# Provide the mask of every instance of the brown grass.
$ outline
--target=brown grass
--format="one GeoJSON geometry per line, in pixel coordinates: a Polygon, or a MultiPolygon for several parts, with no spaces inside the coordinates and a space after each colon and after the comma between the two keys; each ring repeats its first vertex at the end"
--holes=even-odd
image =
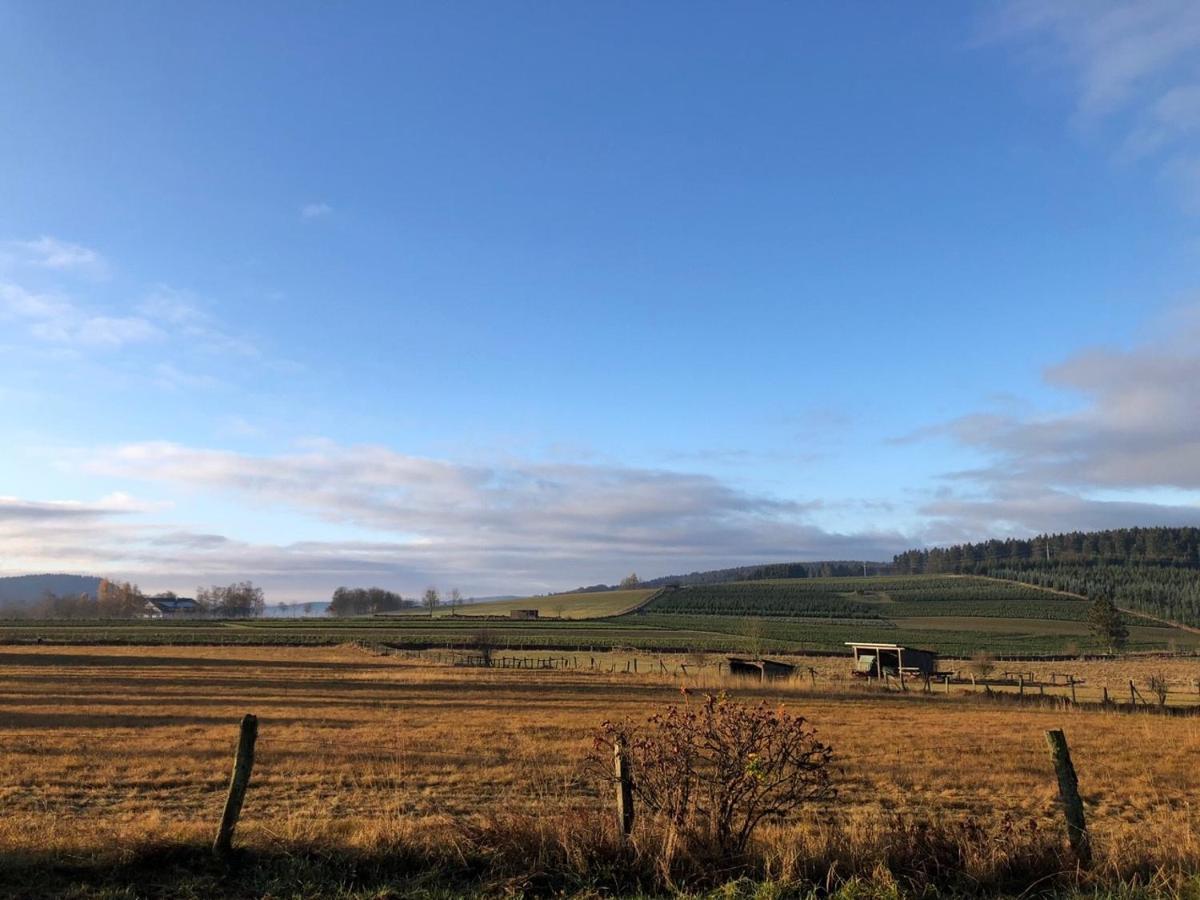
{"type": "MultiPolygon", "coordinates": [[[[644,718],[655,704],[680,700],[677,679],[579,671],[486,671],[373,655],[354,649],[154,648],[1,648],[0,658],[0,854],[59,858],[172,844],[205,844],[219,818],[240,716],[251,711],[261,718],[257,763],[237,842],[266,852],[285,847],[317,846],[370,853],[420,840],[501,861],[539,848],[545,863],[585,870],[612,851],[608,803],[579,777],[592,730],[606,717],[644,718]]],[[[819,686],[736,684],[735,695],[772,698],[807,716],[837,753],[839,802],[798,823],[769,827],[756,851],[755,874],[776,879],[906,878],[919,885],[918,856],[968,872],[979,882],[1062,869],[1061,830],[1043,732],[1065,728],[1098,845],[1100,873],[1115,880],[1156,878],[1170,886],[1198,867],[1195,761],[1200,758],[1200,719],[1001,706],[963,695],[886,694],[831,680],[846,661],[825,663],[819,686]]],[[[1193,664],[1159,661],[1146,665],[1182,680],[1193,664]]],[[[1048,666],[1093,679],[1105,663],[1048,666]]],[[[718,686],[716,673],[705,669],[704,684],[718,686]]],[[[639,838],[648,849],[655,839],[649,830],[639,838]]],[[[520,879],[515,863],[504,877],[520,879]]]]}

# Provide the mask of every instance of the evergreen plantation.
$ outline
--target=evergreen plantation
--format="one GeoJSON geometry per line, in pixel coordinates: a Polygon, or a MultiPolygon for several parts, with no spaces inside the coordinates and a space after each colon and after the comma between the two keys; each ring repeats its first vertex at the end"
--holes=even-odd
{"type": "Polygon", "coordinates": [[[1155,527],[1044,535],[1029,539],[996,540],[924,550],[911,550],[894,557],[893,570],[896,574],[972,574],[1012,580],[1086,596],[1109,599],[1118,606],[1188,625],[1200,625],[1200,527],[1155,527]]]}

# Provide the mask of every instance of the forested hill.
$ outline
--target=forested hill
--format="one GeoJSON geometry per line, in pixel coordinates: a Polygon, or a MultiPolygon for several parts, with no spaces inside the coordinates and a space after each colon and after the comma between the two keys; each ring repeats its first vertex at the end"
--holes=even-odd
{"type": "Polygon", "coordinates": [[[715,584],[732,582],[813,577],[844,577],[887,574],[891,568],[887,563],[856,561],[818,561],[762,564],[694,572],[684,575],[665,576],[642,582],[643,587],[661,587],[673,584],[684,586],[715,584]]]}
{"type": "Polygon", "coordinates": [[[0,577],[0,607],[19,608],[32,605],[42,599],[45,594],[50,593],[61,596],[72,596],[82,594],[96,596],[101,579],[97,577],[62,574],[38,574],[30,575],[0,577]]]}
{"type": "Polygon", "coordinates": [[[1050,563],[1166,566],[1200,568],[1200,527],[1155,527],[1044,535],[1028,539],[993,540],[922,550],[910,550],[893,557],[893,571],[897,574],[965,574],[982,573],[998,566],[1013,567],[1041,566],[1050,563]]]}
{"type": "Polygon", "coordinates": [[[980,574],[1066,591],[1091,598],[1104,597],[1122,607],[1186,625],[1200,626],[1200,528],[1162,528],[1121,529],[1040,536],[1025,540],[1011,539],[909,551],[895,556],[893,568],[897,574],[980,574]]]}

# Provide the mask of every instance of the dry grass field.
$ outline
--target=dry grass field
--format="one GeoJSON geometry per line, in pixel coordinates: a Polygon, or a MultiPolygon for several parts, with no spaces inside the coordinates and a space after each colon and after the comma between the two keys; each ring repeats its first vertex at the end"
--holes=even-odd
{"type": "MultiPolygon", "coordinates": [[[[251,711],[261,720],[257,762],[236,842],[268,856],[313,847],[369,853],[404,842],[458,848],[464,861],[500,832],[527,829],[548,859],[554,846],[583,883],[591,857],[572,860],[564,830],[609,831],[610,807],[579,775],[592,730],[606,718],[643,718],[658,704],[681,701],[677,677],[575,671],[478,670],[339,648],[0,648],[0,892],[5,862],[20,874],[14,896],[35,893],[32,869],[71,860],[78,895],[90,895],[88,866],[168,847],[202,846],[210,840],[222,808],[239,718],[251,711]]],[[[979,879],[1028,853],[1059,853],[1062,831],[1043,731],[1061,726],[1067,732],[1098,847],[1098,870],[1075,885],[1149,885],[1164,892],[1187,893],[1200,860],[1195,802],[1200,785],[1200,718],[1015,707],[957,693],[950,696],[870,692],[823,676],[814,691],[805,681],[763,686],[725,680],[736,697],[769,699],[807,716],[836,751],[838,802],[799,821],[763,831],[758,862],[761,877],[780,884],[817,877],[883,894],[905,883],[902,863],[889,864],[897,844],[954,843],[959,866],[977,866],[979,879]]],[[[1166,669],[1181,686],[1196,675],[1195,662],[1162,660],[1149,663],[1074,663],[1078,677],[1120,679],[1166,669]]],[[[491,881],[467,865],[469,882],[484,893],[538,893],[536,882],[491,881]]],[[[350,879],[345,896],[389,896],[368,885],[360,895],[350,879]]],[[[847,664],[841,660],[820,663],[823,675],[834,676],[847,664]]],[[[325,889],[298,887],[287,896],[325,896],[325,889]]],[[[696,681],[717,688],[722,680],[709,670],[696,681]]]]}

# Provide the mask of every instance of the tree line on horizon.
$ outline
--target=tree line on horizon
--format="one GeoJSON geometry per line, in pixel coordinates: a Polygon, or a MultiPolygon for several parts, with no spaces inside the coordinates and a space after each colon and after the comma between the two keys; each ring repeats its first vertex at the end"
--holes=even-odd
{"type": "MultiPolygon", "coordinates": [[[[94,595],[86,592],[61,594],[48,591],[32,606],[8,605],[1,610],[4,615],[33,618],[90,619],[128,619],[145,617],[148,613],[147,602],[152,599],[179,599],[172,591],[147,596],[135,583],[101,579],[94,595]]],[[[221,618],[251,618],[263,615],[265,608],[264,592],[249,580],[222,586],[198,587],[195,599],[197,610],[190,616],[221,618]]]]}
{"type": "Polygon", "coordinates": [[[327,609],[327,614],[333,616],[359,616],[423,608],[431,614],[440,607],[447,606],[456,611],[467,601],[457,588],[452,589],[444,599],[439,591],[433,587],[427,588],[420,599],[405,598],[400,594],[379,587],[361,588],[343,587],[336,588],[327,609]]]}
{"type": "Polygon", "coordinates": [[[735,582],[780,579],[850,577],[867,575],[874,576],[889,574],[892,568],[890,563],[856,560],[768,563],[691,572],[687,574],[663,576],[647,580],[639,580],[636,575],[626,577],[619,585],[597,584],[578,588],[564,593],[584,593],[609,591],[619,589],[699,586],[735,582]]]}

